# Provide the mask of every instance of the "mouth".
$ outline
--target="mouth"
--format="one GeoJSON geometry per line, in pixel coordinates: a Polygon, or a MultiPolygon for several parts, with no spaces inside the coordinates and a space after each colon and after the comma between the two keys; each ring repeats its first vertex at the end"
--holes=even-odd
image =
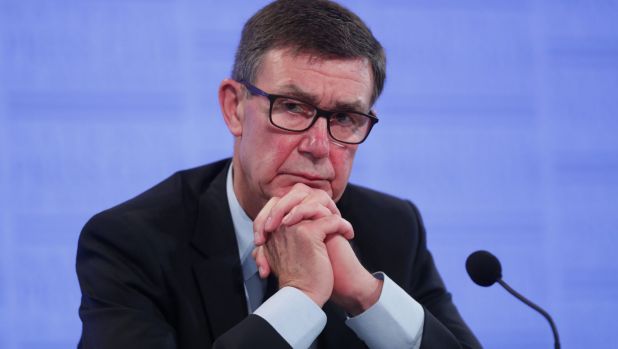
{"type": "Polygon", "coordinates": [[[282,175],[289,178],[292,182],[305,184],[313,188],[322,189],[326,186],[329,186],[330,179],[317,175],[306,173],[283,173],[282,175]]]}

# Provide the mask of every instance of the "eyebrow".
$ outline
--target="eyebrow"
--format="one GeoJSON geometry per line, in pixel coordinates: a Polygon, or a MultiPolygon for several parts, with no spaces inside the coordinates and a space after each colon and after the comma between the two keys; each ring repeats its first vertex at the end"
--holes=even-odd
{"type": "MultiPolygon", "coordinates": [[[[318,99],[316,95],[306,92],[297,86],[293,84],[288,84],[281,87],[283,92],[276,94],[295,98],[308,103],[318,106],[318,99]]],[[[365,109],[363,105],[360,101],[350,102],[345,102],[337,101],[335,105],[334,110],[347,111],[361,111],[365,109]]]]}

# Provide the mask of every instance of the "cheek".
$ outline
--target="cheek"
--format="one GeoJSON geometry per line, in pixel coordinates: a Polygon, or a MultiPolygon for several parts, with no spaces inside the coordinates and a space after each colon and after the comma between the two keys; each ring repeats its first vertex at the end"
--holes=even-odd
{"type": "Polygon", "coordinates": [[[257,129],[243,137],[243,150],[245,160],[251,163],[251,174],[256,182],[262,185],[270,183],[277,173],[278,170],[294,150],[296,146],[297,140],[293,137],[283,136],[274,130],[265,127],[256,133],[257,129]]]}
{"type": "Polygon", "coordinates": [[[342,173],[349,174],[351,169],[358,146],[349,145],[344,147],[332,148],[331,153],[331,160],[336,169],[342,171],[342,173]]]}
{"type": "Polygon", "coordinates": [[[348,147],[335,150],[331,155],[331,161],[336,173],[336,177],[332,184],[333,188],[333,195],[335,199],[339,198],[347,184],[352,167],[356,151],[358,146],[348,147]]]}
{"type": "Polygon", "coordinates": [[[269,198],[274,196],[281,197],[285,195],[290,189],[290,187],[281,185],[282,183],[277,181],[279,170],[293,157],[290,152],[294,152],[296,146],[293,137],[279,137],[275,134],[271,134],[268,140],[261,144],[261,152],[255,152],[254,156],[256,175],[254,183],[258,184],[258,189],[265,197],[269,198]]]}
{"type": "Polygon", "coordinates": [[[263,163],[274,171],[280,167],[289,158],[291,153],[294,152],[298,144],[298,138],[293,135],[287,134],[282,134],[277,130],[269,129],[268,131],[261,134],[261,144],[262,150],[261,154],[257,154],[259,161],[263,163]]]}

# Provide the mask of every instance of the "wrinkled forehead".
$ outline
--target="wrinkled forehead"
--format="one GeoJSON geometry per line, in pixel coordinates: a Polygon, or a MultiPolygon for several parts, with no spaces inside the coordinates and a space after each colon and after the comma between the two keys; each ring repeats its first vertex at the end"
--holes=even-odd
{"type": "Polygon", "coordinates": [[[371,108],[371,102],[374,80],[369,60],[364,57],[341,58],[296,51],[288,48],[269,50],[262,58],[254,81],[258,87],[269,88],[269,93],[291,96],[314,104],[327,103],[331,108],[367,111],[371,108]],[[326,94],[329,99],[329,102],[324,100],[326,94]]]}

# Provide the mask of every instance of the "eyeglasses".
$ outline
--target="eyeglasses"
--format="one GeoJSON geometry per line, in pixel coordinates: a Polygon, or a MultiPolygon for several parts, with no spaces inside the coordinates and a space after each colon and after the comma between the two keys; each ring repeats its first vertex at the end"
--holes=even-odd
{"type": "Polygon", "coordinates": [[[372,128],[379,120],[375,115],[362,113],[355,111],[328,111],[320,109],[311,104],[292,97],[267,93],[246,81],[242,80],[238,82],[243,84],[251,94],[267,97],[270,102],[269,115],[269,119],[272,125],[283,130],[294,132],[303,132],[311,128],[319,117],[323,117],[327,119],[327,127],[329,135],[335,140],[342,143],[351,144],[357,144],[361,143],[366,139],[372,128]]]}

